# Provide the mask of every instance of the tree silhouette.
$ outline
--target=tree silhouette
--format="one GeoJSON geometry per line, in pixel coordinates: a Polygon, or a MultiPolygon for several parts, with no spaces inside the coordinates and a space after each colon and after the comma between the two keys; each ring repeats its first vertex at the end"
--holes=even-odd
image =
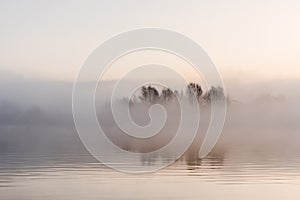
{"type": "MultiPolygon", "coordinates": [[[[192,101],[196,96],[196,100],[201,104],[208,104],[212,102],[212,101],[223,100],[225,99],[224,91],[222,87],[216,87],[212,86],[204,95],[202,88],[199,84],[193,83],[189,83],[186,88],[186,93],[187,97],[192,101]]],[[[151,86],[143,86],[141,89],[141,94],[139,97],[140,101],[146,102],[155,103],[159,101],[166,102],[172,101],[176,96],[180,98],[184,96],[182,90],[180,93],[176,90],[174,91],[168,88],[164,88],[160,95],[156,88],[151,86]]]]}
{"type": "Polygon", "coordinates": [[[211,101],[224,100],[225,98],[224,92],[223,88],[219,86],[220,87],[216,87],[212,86],[210,90],[205,94],[203,98],[204,98],[204,99],[207,103],[211,103],[211,101]]]}
{"type": "Polygon", "coordinates": [[[164,101],[168,101],[173,100],[174,96],[175,96],[174,93],[171,89],[167,88],[163,89],[161,94],[160,99],[164,101]]]}
{"type": "Polygon", "coordinates": [[[141,94],[140,98],[142,101],[151,102],[156,102],[159,98],[159,92],[156,90],[157,89],[151,86],[145,87],[147,86],[143,86],[141,90],[141,94]]]}
{"type": "Polygon", "coordinates": [[[199,85],[195,83],[189,83],[186,90],[187,95],[190,100],[194,99],[193,98],[194,95],[197,99],[199,101],[203,93],[203,91],[200,85],[199,85]]]}

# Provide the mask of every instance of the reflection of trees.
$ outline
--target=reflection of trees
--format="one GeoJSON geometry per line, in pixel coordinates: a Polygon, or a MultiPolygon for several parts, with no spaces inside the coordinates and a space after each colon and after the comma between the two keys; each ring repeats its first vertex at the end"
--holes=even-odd
{"type": "Polygon", "coordinates": [[[185,154],[184,158],[189,170],[194,170],[201,169],[201,167],[205,166],[211,169],[216,169],[221,167],[224,166],[224,156],[225,156],[224,152],[222,153],[215,154],[217,153],[212,153],[205,158],[204,159],[200,159],[197,155],[198,154],[186,155],[185,154]]]}
{"type": "Polygon", "coordinates": [[[151,156],[146,154],[142,154],[141,157],[141,163],[145,166],[150,166],[155,164],[156,161],[157,163],[157,157],[151,156]]]}
{"type": "MultiPolygon", "coordinates": [[[[198,153],[194,152],[193,154],[189,153],[186,153],[179,159],[175,162],[183,163],[188,166],[188,170],[196,170],[200,169],[204,167],[208,169],[218,169],[224,166],[224,162],[225,152],[219,152],[217,153],[213,152],[203,159],[198,158],[198,153]]],[[[141,154],[141,164],[150,166],[155,164],[159,159],[159,162],[164,159],[168,160],[171,158],[167,156],[169,155],[162,155],[158,157],[154,156],[151,156],[147,154],[141,154]]]]}

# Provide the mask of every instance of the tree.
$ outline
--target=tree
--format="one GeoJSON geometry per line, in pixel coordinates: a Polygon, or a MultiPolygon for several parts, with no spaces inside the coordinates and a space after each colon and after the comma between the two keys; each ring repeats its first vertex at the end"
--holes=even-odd
{"type": "Polygon", "coordinates": [[[189,86],[188,84],[186,91],[187,91],[187,95],[191,101],[191,98],[192,100],[194,95],[197,99],[199,101],[203,93],[203,91],[200,85],[199,85],[195,83],[189,83],[189,86]]]}
{"type": "Polygon", "coordinates": [[[160,98],[161,100],[168,101],[172,100],[174,97],[174,93],[171,89],[167,88],[165,88],[164,90],[163,88],[160,98]]]}
{"type": "Polygon", "coordinates": [[[141,90],[141,96],[139,98],[143,101],[147,101],[148,99],[148,91],[146,86],[143,86],[141,90]]]}
{"type": "Polygon", "coordinates": [[[139,97],[142,101],[153,102],[151,103],[156,102],[159,98],[159,93],[156,89],[156,88],[149,86],[147,86],[149,87],[143,86],[141,90],[141,96],[139,97]]]}
{"type": "Polygon", "coordinates": [[[203,96],[205,97],[203,97],[206,102],[211,103],[211,101],[213,101],[224,100],[225,98],[224,92],[223,88],[219,86],[220,87],[216,87],[212,86],[210,90],[203,96]]]}

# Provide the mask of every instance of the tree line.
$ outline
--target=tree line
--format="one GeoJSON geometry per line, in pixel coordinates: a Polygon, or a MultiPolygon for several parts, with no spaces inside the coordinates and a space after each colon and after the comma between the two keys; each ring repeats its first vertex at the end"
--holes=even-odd
{"type": "Polygon", "coordinates": [[[149,103],[164,102],[173,101],[176,97],[176,96],[180,98],[188,98],[191,102],[195,99],[200,103],[209,103],[213,100],[224,100],[225,96],[224,91],[222,87],[211,87],[208,91],[204,92],[202,88],[199,84],[195,83],[190,83],[186,86],[186,90],[185,93],[182,91],[180,92],[176,90],[173,90],[169,88],[163,88],[160,94],[157,89],[153,86],[149,85],[150,86],[143,86],[140,91],[139,100],[143,102],[151,102],[149,103]]]}

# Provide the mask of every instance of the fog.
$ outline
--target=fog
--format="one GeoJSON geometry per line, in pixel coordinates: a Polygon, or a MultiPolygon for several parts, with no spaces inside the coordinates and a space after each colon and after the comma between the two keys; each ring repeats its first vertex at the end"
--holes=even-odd
{"type": "MultiPolygon", "coordinates": [[[[300,153],[299,139],[300,141],[299,106],[300,94],[298,89],[300,81],[296,80],[276,80],[252,83],[243,83],[235,84],[236,80],[225,78],[225,86],[230,102],[228,103],[226,120],[221,137],[211,154],[226,156],[238,156],[249,155],[262,158],[275,156],[285,158],[289,158],[300,153]]],[[[76,132],[72,114],[72,82],[46,82],[31,80],[26,80],[14,75],[1,75],[0,82],[0,151],[1,155],[14,153],[20,155],[49,154],[88,154],[80,140],[76,132]]],[[[98,118],[108,137],[116,144],[125,150],[137,152],[149,152],[164,146],[173,138],[180,120],[180,114],[178,102],[164,103],[168,116],[166,123],[160,134],[153,137],[149,140],[132,138],[123,134],[114,123],[109,105],[108,95],[115,81],[104,81],[102,85],[102,92],[96,100],[98,118]]],[[[203,140],[204,135],[208,125],[210,114],[210,106],[201,106],[201,125],[197,136],[192,145],[186,153],[187,157],[196,159],[203,140]]],[[[152,105],[139,103],[131,106],[130,110],[133,120],[140,125],[145,125],[149,123],[148,109],[152,105]]],[[[118,100],[122,105],[122,93],[118,100]]],[[[90,83],[81,83],[83,87],[90,83]]]]}

